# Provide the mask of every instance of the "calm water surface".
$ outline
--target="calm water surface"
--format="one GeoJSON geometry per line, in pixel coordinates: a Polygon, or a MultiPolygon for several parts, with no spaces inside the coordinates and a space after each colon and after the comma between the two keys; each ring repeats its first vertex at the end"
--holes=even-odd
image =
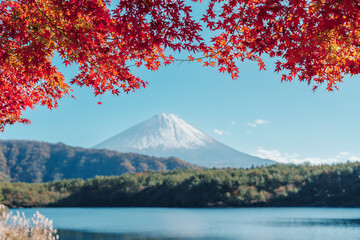
{"type": "Polygon", "coordinates": [[[30,217],[34,212],[38,211],[53,220],[55,228],[59,229],[59,235],[61,240],[155,240],[208,240],[253,240],[308,240],[312,239],[325,240],[345,240],[360,239],[360,208],[240,208],[218,209],[188,209],[166,208],[47,208],[45,209],[12,209],[25,212],[26,216],[30,217]]]}

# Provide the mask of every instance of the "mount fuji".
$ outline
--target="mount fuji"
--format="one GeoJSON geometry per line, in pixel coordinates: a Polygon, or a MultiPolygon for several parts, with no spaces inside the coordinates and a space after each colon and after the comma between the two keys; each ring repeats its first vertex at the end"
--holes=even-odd
{"type": "Polygon", "coordinates": [[[247,168],[253,166],[268,165],[276,163],[270,160],[258,158],[238,151],[219,142],[197,129],[176,115],[163,113],[155,116],[122,132],[93,147],[96,148],[102,148],[124,152],[131,152],[162,157],[175,156],[190,163],[200,166],[207,167],[226,167],[247,168]]]}

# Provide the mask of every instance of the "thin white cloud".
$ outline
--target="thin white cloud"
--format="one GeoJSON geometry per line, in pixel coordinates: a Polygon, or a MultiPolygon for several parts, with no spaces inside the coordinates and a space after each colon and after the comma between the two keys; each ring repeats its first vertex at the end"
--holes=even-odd
{"type": "Polygon", "coordinates": [[[231,135],[231,133],[226,131],[216,129],[213,130],[216,134],[220,135],[224,135],[229,136],[231,135]]]}
{"type": "Polygon", "coordinates": [[[309,163],[313,165],[329,164],[338,163],[344,163],[348,161],[352,162],[359,161],[360,161],[360,157],[355,155],[348,152],[341,152],[335,156],[333,157],[324,158],[318,157],[310,157],[304,158],[300,157],[300,155],[295,153],[291,154],[286,152],[282,153],[278,150],[267,150],[263,148],[259,147],[256,154],[255,155],[259,157],[276,161],[280,163],[291,163],[298,164],[309,163]]]}
{"type": "Polygon", "coordinates": [[[233,121],[232,120],[231,125],[235,125],[235,121],[233,121]]]}
{"type": "Polygon", "coordinates": [[[223,135],[224,133],[224,131],[216,129],[214,129],[214,132],[219,135],[223,135]]]}
{"type": "Polygon", "coordinates": [[[266,120],[261,119],[257,119],[253,122],[249,123],[247,123],[247,125],[255,128],[256,127],[259,125],[267,124],[269,122],[266,120]]]}

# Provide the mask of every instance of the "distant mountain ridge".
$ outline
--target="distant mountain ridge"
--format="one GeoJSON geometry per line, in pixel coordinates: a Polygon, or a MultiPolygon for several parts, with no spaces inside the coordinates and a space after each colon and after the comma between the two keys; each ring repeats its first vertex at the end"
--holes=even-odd
{"type": "Polygon", "coordinates": [[[200,166],[207,167],[234,167],[247,168],[252,166],[267,165],[274,164],[274,161],[263,159],[240,152],[221,143],[212,138],[191,125],[179,117],[173,114],[163,114],[155,115],[155,116],[122,132],[95,146],[96,149],[109,149],[124,152],[131,152],[162,157],[175,156],[190,163],[200,166]]]}
{"type": "Polygon", "coordinates": [[[54,180],[73,178],[84,178],[82,179],[92,178],[98,175],[108,176],[148,171],[171,170],[178,168],[183,168],[196,169],[197,167],[174,157],[168,158],[160,158],[131,153],[120,153],[115,151],[102,149],[89,149],[77,147],[72,147],[61,143],[53,144],[44,142],[17,140],[0,140],[0,180],[12,181],[35,182],[46,182],[54,180]]]}

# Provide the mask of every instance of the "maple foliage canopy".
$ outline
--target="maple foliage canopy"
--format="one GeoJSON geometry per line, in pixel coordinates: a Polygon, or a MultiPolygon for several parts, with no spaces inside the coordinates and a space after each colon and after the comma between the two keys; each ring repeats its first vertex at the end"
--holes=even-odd
{"type": "Polygon", "coordinates": [[[110,0],[1,0],[0,7],[0,131],[5,125],[17,122],[27,123],[27,119],[22,118],[22,112],[27,108],[33,108],[37,105],[45,105],[50,109],[56,107],[58,100],[71,93],[71,84],[92,87],[96,96],[108,92],[117,95],[121,92],[128,92],[146,86],[145,82],[130,72],[130,65],[143,66],[150,70],[156,70],[162,65],[170,64],[178,60],[169,54],[169,50],[190,52],[187,61],[198,61],[204,66],[218,67],[219,71],[229,73],[234,80],[238,77],[238,63],[247,59],[257,61],[260,69],[266,69],[261,57],[264,53],[278,59],[275,68],[275,72],[283,72],[281,81],[290,81],[295,78],[314,84],[314,89],[324,82],[330,92],[346,75],[360,74],[360,0],[210,0],[206,1],[192,0],[208,6],[200,21],[196,20],[192,14],[191,1],[177,0],[117,0],[116,7],[110,10],[110,0]],[[55,53],[59,54],[65,65],[77,64],[80,71],[68,84],[52,62],[55,53]],[[205,41],[201,36],[205,29],[213,34],[210,41],[205,41]]]}

